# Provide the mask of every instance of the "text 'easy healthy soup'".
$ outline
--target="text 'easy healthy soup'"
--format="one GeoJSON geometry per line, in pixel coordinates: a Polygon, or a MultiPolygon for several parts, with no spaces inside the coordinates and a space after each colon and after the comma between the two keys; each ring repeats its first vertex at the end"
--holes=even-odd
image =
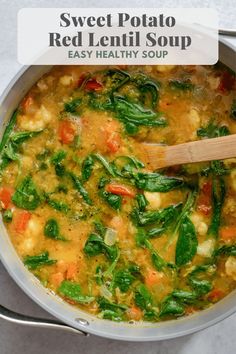
{"type": "Polygon", "coordinates": [[[25,265],[44,285],[68,302],[102,318],[117,321],[158,321],[190,314],[210,306],[225,296],[235,288],[236,282],[236,159],[178,166],[156,171],[151,170],[142,148],[142,142],[158,143],[170,145],[236,133],[236,93],[235,74],[221,64],[213,66],[141,66],[104,67],[78,66],[55,67],[32,87],[13,115],[4,133],[0,147],[0,201],[3,218],[13,244],[25,265]]]}

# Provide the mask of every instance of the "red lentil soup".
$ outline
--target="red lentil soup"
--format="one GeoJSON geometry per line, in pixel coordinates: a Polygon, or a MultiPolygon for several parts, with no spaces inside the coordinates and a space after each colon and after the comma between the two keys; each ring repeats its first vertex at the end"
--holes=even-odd
{"type": "Polygon", "coordinates": [[[55,67],[33,86],[14,113],[4,133],[0,147],[0,200],[3,219],[13,244],[26,267],[49,289],[71,304],[102,318],[117,321],[159,321],[186,315],[207,308],[225,296],[236,287],[236,158],[223,161],[185,165],[154,171],[149,166],[142,149],[142,142],[152,142],[170,145],[236,133],[236,93],[235,74],[221,64],[213,66],[124,66],[120,67],[62,66],[55,67]]]}

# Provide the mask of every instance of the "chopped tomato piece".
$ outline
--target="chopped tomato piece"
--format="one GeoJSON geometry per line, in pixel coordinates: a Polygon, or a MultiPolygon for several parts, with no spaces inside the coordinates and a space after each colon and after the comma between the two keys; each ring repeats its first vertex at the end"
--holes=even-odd
{"type": "Polygon", "coordinates": [[[137,307],[134,306],[132,307],[127,310],[127,314],[130,319],[135,320],[140,320],[142,317],[142,313],[141,309],[140,309],[137,307]]]}
{"type": "Polygon", "coordinates": [[[106,187],[106,191],[117,195],[125,196],[133,198],[135,197],[135,192],[129,188],[123,185],[115,184],[108,184],[106,187]]]}
{"type": "Polygon", "coordinates": [[[207,216],[208,215],[210,214],[212,207],[208,205],[204,204],[200,204],[197,206],[197,210],[203,214],[207,216]]]}
{"type": "Polygon", "coordinates": [[[117,121],[113,120],[111,121],[110,121],[101,129],[107,149],[109,152],[114,153],[118,151],[121,146],[121,139],[119,131],[120,127],[119,123],[117,121]]]}
{"type": "Polygon", "coordinates": [[[148,287],[152,287],[153,285],[158,284],[163,277],[163,274],[160,272],[153,270],[149,271],[149,272],[145,278],[145,283],[148,287]]]}
{"type": "Polygon", "coordinates": [[[0,198],[1,204],[3,209],[8,209],[11,203],[11,198],[14,192],[13,188],[9,187],[2,187],[0,190],[0,198]]]}
{"type": "Polygon", "coordinates": [[[220,238],[225,241],[236,240],[236,226],[225,226],[227,227],[222,227],[220,230],[220,238]]]}
{"type": "Polygon", "coordinates": [[[121,141],[119,133],[115,132],[113,132],[108,138],[106,142],[106,144],[110,152],[115,153],[119,150],[121,143],[121,141]]]}
{"type": "Polygon", "coordinates": [[[218,289],[216,288],[212,290],[208,295],[208,300],[214,302],[216,302],[222,298],[225,294],[221,289],[218,289]]]}
{"type": "Polygon", "coordinates": [[[218,87],[218,90],[223,93],[224,93],[228,91],[232,90],[235,82],[235,75],[229,71],[225,71],[221,77],[221,79],[220,83],[218,87]]]}
{"type": "Polygon", "coordinates": [[[204,183],[201,189],[200,195],[198,199],[197,206],[197,210],[203,214],[205,215],[209,215],[211,211],[212,208],[211,203],[212,184],[210,181],[209,181],[204,183]]]}
{"type": "Polygon", "coordinates": [[[29,221],[31,217],[31,213],[25,210],[23,211],[21,211],[15,215],[13,219],[15,231],[18,233],[23,233],[26,229],[29,221]]]}
{"type": "Polygon", "coordinates": [[[76,133],[76,128],[74,123],[68,120],[64,120],[59,123],[59,127],[58,132],[59,138],[64,144],[68,144],[72,143],[75,137],[76,133]]]}
{"type": "Polygon", "coordinates": [[[86,82],[85,87],[85,89],[90,91],[94,91],[101,90],[102,88],[102,84],[101,84],[95,79],[90,79],[86,82]]]}
{"type": "Polygon", "coordinates": [[[202,192],[208,196],[209,197],[211,197],[212,189],[212,182],[210,181],[206,182],[205,182],[202,187],[202,192]]]}
{"type": "Polygon", "coordinates": [[[88,77],[89,73],[85,73],[87,72],[83,73],[82,72],[81,76],[80,76],[78,81],[77,84],[78,87],[81,87],[87,77],[88,77]]]}

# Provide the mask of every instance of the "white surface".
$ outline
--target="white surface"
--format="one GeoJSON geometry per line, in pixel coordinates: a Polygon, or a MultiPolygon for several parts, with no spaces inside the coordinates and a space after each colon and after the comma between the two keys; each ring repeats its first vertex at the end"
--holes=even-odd
{"type": "MultiPolygon", "coordinates": [[[[236,342],[236,314],[214,326],[196,334],[168,341],[153,343],[128,343],[114,341],[91,336],[86,338],[71,334],[58,331],[31,328],[19,326],[0,321],[0,354],[67,354],[84,353],[95,354],[99,353],[114,354],[120,353],[131,354],[200,354],[226,354],[235,352],[236,342]]],[[[52,7],[57,6],[80,7],[109,7],[112,0],[90,0],[84,1],[64,0],[0,0],[0,78],[0,93],[20,67],[16,60],[16,11],[22,7],[52,7]]],[[[158,7],[169,6],[192,7],[197,6],[201,7],[208,6],[216,7],[220,12],[222,27],[236,27],[236,0],[213,1],[201,0],[190,1],[184,0],[149,1],[131,0],[113,0],[111,5],[129,7],[135,6],[158,7]]],[[[27,314],[44,317],[50,317],[28,298],[11,279],[0,263],[0,303],[14,310],[27,314]]]]}

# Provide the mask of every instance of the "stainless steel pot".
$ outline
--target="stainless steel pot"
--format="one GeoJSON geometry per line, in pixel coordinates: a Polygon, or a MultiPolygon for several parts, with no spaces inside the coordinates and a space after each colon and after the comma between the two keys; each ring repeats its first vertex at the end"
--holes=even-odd
{"type": "MultiPolygon", "coordinates": [[[[130,324],[126,323],[117,323],[105,320],[99,319],[81,310],[75,308],[66,303],[60,298],[46,290],[40,283],[24,266],[22,262],[19,258],[8,236],[2,220],[0,220],[0,254],[1,260],[9,273],[19,286],[39,305],[62,322],[38,319],[15,313],[1,306],[0,307],[0,318],[26,325],[41,326],[49,328],[60,328],[82,334],[86,335],[89,333],[104,337],[122,340],[133,341],[155,341],[177,337],[189,334],[210,326],[232,314],[236,311],[236,290],[225,298],[210,308],[187,317],[155,324],[147,323],[130,324]]],[[[3,132],[6,124],[10,117],[13,111],[30,88],[42,75],[51,68],[48,66],[31,66],[20,71],[11,82],[0,99],[0,131],[3,132]]],[[[221,37],[219,44],[220,60],[236,72],[236,41],[231,43],[227,40],[221,37]]]]}

